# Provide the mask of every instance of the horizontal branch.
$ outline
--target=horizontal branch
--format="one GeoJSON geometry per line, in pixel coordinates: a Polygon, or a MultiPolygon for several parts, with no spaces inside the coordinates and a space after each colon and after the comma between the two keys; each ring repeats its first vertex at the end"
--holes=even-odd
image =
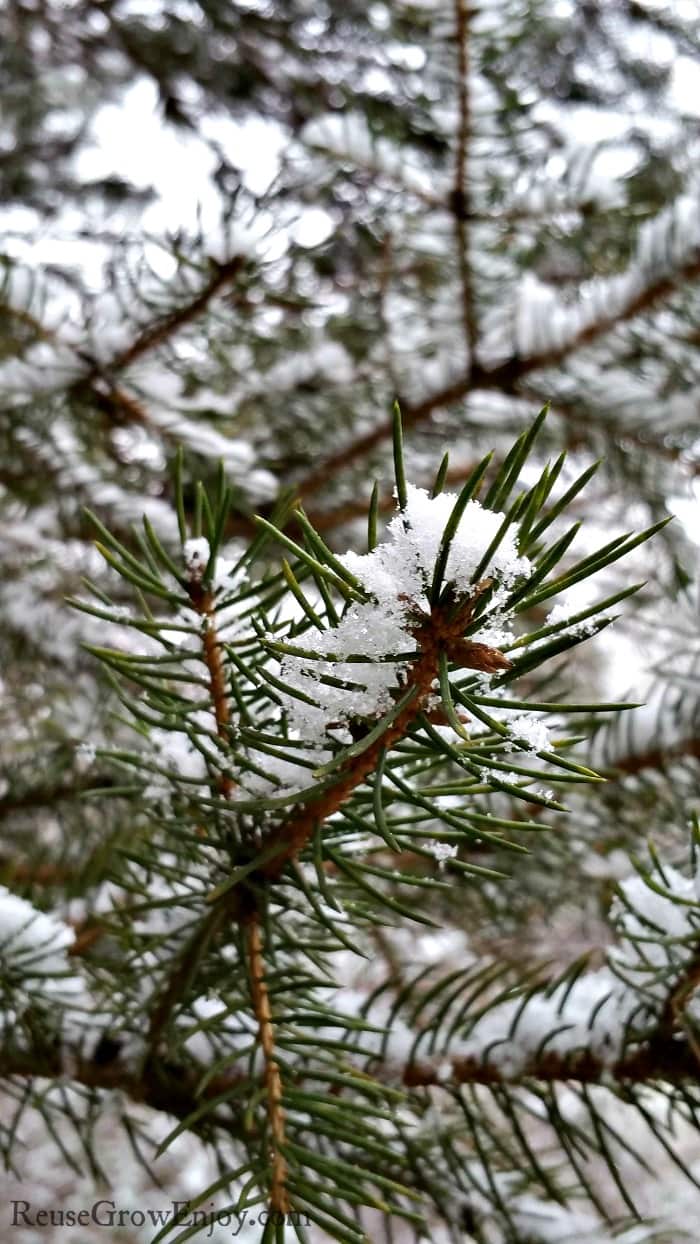
{"type": "MultiPolygon", "coordinates": [[[[197,1134],[211,1136],[214,1129],[233,1136],[251,1135],[257,1125],[245,1118],[239,1086],[251,1074],[247,1058],[215,1078],[206,1078],[206,1068],[177,1063],[153,1054],[136,1070],[120,1061],[118,1048],[106,1040],[99,1043],[92,1058],[76,1055],[52,1044],[23,1051],[0,1051],[0,1080],[35,1078],[68,1080],[92,1090],[119,1091],[134,1102],[185,1121],[194,1115],[187,1128],[197,1134]],[[203,1103],[213,1101],[212,1111],[200,1111],[203,1103]],[[232,1101],[225,1100],[230,1090],[232,1101]]],[[[515,1076],[477,1058],[441,1055],[403,1065],[388,1060],[372,1063],[371,1074],[378,1083],[401,1084],[408,1091],[431,1087],[454,1088],[461,1085],[527,1087],[532,1082],[601,1084],[676,1084],[700,1082],[700,1064],[688,1040],[668,1035],[626,1052],[617,1062],[606,1061],[584,1049],[566,1054],[541,1052],[526,1063],[515,1076]]],[[[297,1073],[287,1076],[296,1086],[314,1078],[301,1061],[297,1073]]]]}
{"type": "MultiPolygon", "coordinates": [[[[125,1066],[118,1056],[118,1046],[106,1039],[98,1043],[95,1054],[90,1058],[68,1052],[52,1044],[23,1051],[0,1050],[0,1080],[40,1078],[73,1082],[91,1090],[120,1091],[132,1101],[183,1120],[189,1118],[205,1101],[218,1099],[241,1080],[241,1073],[231,1073],[208,1079],[202,1088],[205,1068],[188,1068],[152,1055],[138,1070],[125,1066]]],[[[238,1103],[231,1102],[222,1107],[228,1112],[217,1117],[217,1124],[225,1128],[228,1134],[239,1135],[244,1132],[243,1111],[238,1103]]],[[[212,1114],[206,1113],[189,1125],[189,1130],[206,1136],[212,1132],[212,1114]]]]}
{"type": "MultiPolygon", "coordinates": [[[[528,1081],[596,1083],[608,1084],[612,1081],[642,1083],[700,1081],[700,1063],[688,1041],[670,1035],[661,1037],[634,1049],[615,1062],[605,1060],[586,1049],[560,1054],[544,1051],[534,1057],[518,1070],[517,1076],[507,1073],[496,1064],[473,1057],[443,1056],[434,1060],[411,1063],[398,1071],[402,1083],[407,1087],[465,1084],[495,1085],[524,1083],[528,1081]]],[[[391,1067],[386,1065],[373,1073],[381,1079],[391,1079],[391,1067]]]]}
{"type": "Polygon", "coordinates": [[[53,807],[58,803],[76,799],[87,790],[112,788],[116,783],[116,779],[109,775],[87,775],[76,776],[71,782],[43,784],[28,788],[20,793],[9,793],[0,799],[0,820],[17,812],[38,807],[53,807]]]}
{"type": "MultiPolygon", "coordinates": [[[[514,355],[492,369],[474,362],[461,377],[415,404],[400,399],[404,426],[414,426],[426,421],[435,410],[446,407],[477,390],[497,390],[510,395],[517,395],[519,382],[535,371],[556,365],[578,350],[590,344],[610,330],[652,309],[671,295],[680,284],[697,280],[700,276],[700,255],[694,252],[687,262],[672,273],[659,276],[614,313],[604,314],[584,327],[560,346],[523,357],[514,355]]],[[[309,494],[325,484],[329,478],[353,463],[364,458],[392,435],[393,419],[388,419],[320,463],[296,485],[301,496],[309,494]]]]}
{"type": "Polygon", "coordinates": [[[615,772],[626,775],[638,773],[646,769],[661,769],[671,761],[689,757],[700,760],[700,736],[690,736],[667,745],[657,745],[636,753],[632,753],[615,761],[611,768],[615,772]]]}
{"type": "Polygon", "coordinates": [[[204,287],[190,300],[171,312],[158,317],[141,331],[130,345],[104,365],[93,368],[89,379],[104,372],[116,372],[129,366],[148,352],[171,338],[183,327],[194,320],[207,308],[209,304],[240,272],[246,259],[241,255],[236,255],[220,265],[211,260],[211,275],[204,287]]]}

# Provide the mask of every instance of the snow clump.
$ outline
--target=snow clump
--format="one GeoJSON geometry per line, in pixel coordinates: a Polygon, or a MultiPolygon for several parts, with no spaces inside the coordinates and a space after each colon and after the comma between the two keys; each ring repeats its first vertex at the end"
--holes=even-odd
{"type": "Polygon", "coordinates": [[[84,991],[83,981],[73,972],[67,951],[76,939],[72,928],[51,914],[36,909],[25,899],[0,885],[0,1026],[15,1025],[28,1008],[39,1005],[53,1009],[58,1005],[80,1005],[84,991]]]}
{"type": "MultiPolygon", "coordinates": [[[[314,656],[286,655],[281,662],[280,681],[300,692],[302,698],[289,694],[285,704],[290,727],[310,742],[327,741],[327,728],[343,727],[354,718],[374,719],[389,711],[396,702],[395,692],[417,648],[412,629],[421,611],[429,612],[429,592],[444,530],[458,497],[446,492],[433,497],[424,489],[408,485],[406,506],[388,525],[389,540],[363,555],[349,551],[339,559],[372,600],[351,605],[334,629],[309,633],[303,645],[314,656]]],[[[444,581],[452,583],[457,594],[466,596],[474,591],[473,577],[503,523],[504,514],[485,509],[474,499],[467,504],[450,546],[444,581]]],[[[499,641],[510,638],[503,626],[502,603],[517,578],[530,572],[530,562],[517,552],[517,527],[508,527],[481,573],[497,582],[490,609],[497,614],[499,641]]],[[[493,643],[487,628],[478,638],[493,643]]]]}

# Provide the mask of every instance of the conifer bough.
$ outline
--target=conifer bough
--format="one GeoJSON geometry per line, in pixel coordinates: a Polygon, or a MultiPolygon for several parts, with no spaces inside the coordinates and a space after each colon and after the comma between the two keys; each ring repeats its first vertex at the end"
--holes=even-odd
{"type": "MultiPolygon", "coordinates": [[[[576,1178],[586,1146],[616,1168],[597,1106],[589,1139],[578,1129],[575,1146],[553,1096],[557,1081],[626,1085],[671,1075],[674,1049],[679,1080],[694,1072],[696,1044],[685,1014],[698,974],[696,883],[657,864],[622,887],[613,915],[620,941],[605,966],[589,972],[580,961],[557,980],[525,979],[496,959],[478,958],[407,977],[383,973],[373,951],[390,930],[440,925],[442,905],[508,885],[508,859],[537,850],[541,835],[562,822],[566,797],[601,780],[572,753],[565,720],[596,707],[537,699],[551,663],[610,624],[610,610],[639,586],[619,588],[581,611],[566,601],[569,588],[617,563],[664,524],[613,540],[577,559],[570,549],[578,526],[568,527],[557,484],[563,461],[546,465],[528,487],[519,482],[546,412],[522,435],[496,471],[485,457],[456,496],[443,491],[444,467],[431,494],[406,480],[399,410],[394,413],[396,512],[382,541],[370,512],[368,552],[333,553],[299,507],[294,540],[273,515],[244,550],[225,544],[232,497],[222,467],[216,496],[198,487],[188,523],[180,459],[175,484],[181,551],[165,546],[147,519],[128,547],[98,523],[101,550],[112,571],[133,586],[135,606],[125,612],[100,587],[96,600],[72,602],[128,637],[120,646],[92,648],[121,704],[119,745],[96,755],[119,776],[93,797],[130,800],[134,827],[115,847],[110,912],[102,902],[76,936],[8,892],[0,901],[0,923],[14,935],[5,942],[5,1076],[70,1075],[96,1095],[112,1087],[178,1117],[169,1140],[189,1127],[218,1149],[224,1174],[199,1200],[227,1188],[229,1210],[264,1203],[271,1212],[260,1239],[365,1241],[379,1218],[400,1219],[421,1235],[465,1211],[508,1215],[503,1193],[517,1168],[563,1205],[567,1195],[552,1162],[535,1156],[537,1134],[550,1119],[576,1178]],[[661,943],[649,948],[648,923],[666,930],[661,943]],[[29,996],[27,974],[40,982],[29,996]]],[[[195,1233],[174,1223],[156,1237],[183,1240],[195,1233]]]]}

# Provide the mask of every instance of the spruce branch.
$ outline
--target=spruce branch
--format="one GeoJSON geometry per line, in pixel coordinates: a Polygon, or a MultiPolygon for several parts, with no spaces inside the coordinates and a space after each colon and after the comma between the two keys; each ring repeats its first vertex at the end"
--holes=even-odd
{"type": "MultiPolygon", "coordinates": [[[[546,412],[542,412],[491,473],[483,501],[476,500],[492,463],[490,454],[473,465],[458,497],[443,491],[449,464],[443,459],[432,495],[407,480],[399,411],[392,420],[398,507],[384,543],[376,533],[377,492],[365,554],[336,555],[300,508],[296,516],[301,543],[282,531],[287,515],[258,521],[257,553],[281,545],[283,562],[251,583],[252,554],[218,560],[231,498],[221,473],[216,502],[198,485],[189,540],[180,459],[174,489],[184,572],[147,521],[134,553],[97,522],[107,563],[140,590],[148,654],[92,648],[120,688],[120,678],[140,687],[141,700],[120,691],[124,706],[161,740],[174,730],[201,753],[200,776],[185,777],[121,749],[114,758],[169,780],[145,859],[134,853],[135,910],[149,911],[150,872],[180,839],[189,852],[180,894],[184,921],[163,938],[147,1008],[148,1026],[138,1067],[124,1068],[127,1084],[155,1100],[150,1076],[181,1066],[183,1084],[217,1084],[218,1095],[199,1094],[191,1121],[217,1129],[217,1105],[247,1100],[252,1129],[244,1139],[261,1193],[272,1211],[285,1213],[312,1203],[324,1224],[347,1224],[345,1205],[357,1203],[404,1215],[403,1201],[426,1189],[405,1154],[392,1147],[378,1164],[382,1132],[367,1122],[360,1137],[347,1123],[362,1093],[400,1092],[406,1108],[420,1111],[425,1087],[521,1087],[533,1082],[628,1083],[649,1070],[652,1048],[662,1067],[667,1033],[655,1033],[639,1047],[605,1058],[595,1048],[530,1050],[515,1071],[443,1039],[438,1025],[417,1027],[408,1049],[392,1018],[348,1014],[327,1002],[329,955],[370,945],[387,916],[433,923],[412,897],[430,891],[447,896],[462,875],[503,884],[502,857],[525,851],[518,838],[545,825],[480,801],[483,795],[563,812],[553,792],[532,786],[539,777],[573,788],[599,780],[590,768],[564,754],[538,715],[566,711],[556,700],[508,699],[507,682],[575,646],[606,623],[595,615],[631,592],[631,588],[514,638],[508,620],[611,564],[654,532],[619,537],[560,571],[576,527],[546,544],[548,530],[587,481],[590,469],[553,500],[561,459],[519,492],[519,480],[546,412]],[[212,1042],[212,1068],[187,1047],[192,1029],[212,1042]],[[149,612],[148,595],[177,616],[178,632],[149,612]],[[220,1019],[201,1010],[212,983],[225,1007],[220,1019]],[[226,1016],[230,1016],[245,1045],[228,1043],[226,1016]],[[310,1110],[328,1076],[338,1088],[310,1110]],[[320,1191],[309,1184],[308,1168],[324,1178],[320,1191]],[[359,914],[356,928],[345,930],[348,910],[359,914]],[[317,1135],[305,1133],[308,1112],[317,1135]],[[442,795],[461,795],[445,807],[442,795]]],[[[414,992],[410,978],[392,970],[393,986],[408,1000],[414,992]]],[[[72,959],[89,971],[94,957],[79,947],[72,959]]],[[[121,922],[128,939],[137,935],[127,908],[121,922]]],[[[180,885],[184,864],[167,865],[180,885]]],[[[675,1033],[692,1052],[692,1032],[675,1033]]],[[[685,1027],[678,1003],[676,1029],[685,1027]]]]}
{"type": "Polygon", "coordinates": [[[342,807],[350,795],[376,768],[382,753],[394,747],[406,734],[422,713],[440,674],[440,665],[443,654],[459,665],[490,672],[509,664],[503,655],[485,645],[464,643],[463,634],[470,621],[481,593],[477,591],[456,611],[437,603],[416,627],[414,633],[419,654],[406,673],[404,687],[408,697],[405,707],[370,747],[341,769],[337,783],[304,806],[279,828],[272,831],[265,843],[274,853],[269,862],[263,866],[263,874],[270,879],[279,877],[285,865],[299,853],[311,838],[317,828],[342,807]]]}
{"type": "MultiPolygon", "coordinates": [[[[0,199],[11,207],[0,277],[0,666],[0,822],[6,830],[0,891],[0,1149],[12,1181],[26,1141],[62,1203],[66,1168],[93,1176],[112,1152],[115,1204],[128,1142],[140,1163],[156,1133],[155,1181],[206,1168],[196,1206],[255,1212],[262,1244],[307,1238],[292,1216],[308,1210],[314,1236],[347,1244],[404,1239],[677,1241],[697,1215],[675,1181],[680,1170],[700,1189],[694,1156],[700,1134],[700,836],[697,832],[698,656],[682,493],[697,471],[699,211],[692,119],[681,97],[699,47],[695,13],[650,13],[647,5],[489,5],[311,6],[207,4],[204,23],[185,6],[158,6],[157,21],[113,2],[11,6],[0,48],[9,130],[0,158],[0,199]],[[94,145],[136,105],[165,149],[179,126],[187,138],[173,179],[126,160],[112,175],[94,145]],[[595,638],[622,613],[656,667],[647,706],[620,704],[617,690],[625,648],[595,638]],[[245,141],[234,167],[220,117],[258,131],[271,156],[250,173],[245,141]],[[671,498],[681,521],[648,550],[620,524],[657,523],[671,498]],[[181,442],[203,479],[169,484],[162,471],[181,442]],[[554,400],[548,433],[522,432],[544,382],[554,400]],[[81,513],[85,502],[101,515],[99,568],[81,513]],[[205,210],[191,215],[188,161],[196,161],[205,210]],[[649,867],[635,862],[641,834],[656,842],[649,867]],[[393,433],[396,491],[385,486],[393,433]],[[75,761],[77,735],[95,760],[75,761]],[[44,1160],[51,1137],[62,1165],[44,1160]],[[438,468],[436,438],[450,442],[438,468]],[[402,434],[416,439],[404,464],[402,434]]],[[[178,1220],[157,1234],[183,1243],[198,1232],[178,1220]]]]}
{"type": "MultiPolygon", "coordinates": [[[[371,1075],[378,1083],[402,1087],[408,1092],[431,1087],[449,1090],[462,1085],[529,1087],[536,1083],[622,1084],[700,1086],[700,1067],[696,1050],[686,1036],[663,1031],[611,1062],[583,1049],[564,1055],[545,1051],[528,1061],[515,1076],[480,1058],[448,1054],[401,1063],[393,1059],[371,1058],[371,1075]]],[[[217,1101],[246,1081],[246,1065],[230,1062],[224,1074],[203,1080],[205,1067],[181,1063],[153,1052],[138,1071],[123,1060],[117,1048],[108,1059],[98,1046],[91,1056],[54,1042],[15,1050],[5,1048],[0,1057],[0,1079],[43,1077],[50,1080],[68,1076],[85,1087],[105,1091],[119,1090],[132,1100],[188,1121],[205,1100],[217,1101]]],[[[260,1001],[260,1013],[270,1051],[270,1062],[274,1065],[274,1032],[267,998],[260,1001]]],[[[266,1081],[276,1107],[282,1100],[278,1068],[271,1077],[267,1068],[266,1081]]],[[[244,1123],[231,1101],[232,1117],[222,1122],[226,1131],[237,1136],[244,1123]]],[[[314,1079],[314,1072],[299,1065],[291,1074],[296,1087],[314,1079]]],[[[281,1156],[277,1167],[279,1200],[284,1200],[284,1162],[281,1156]]],[[[280,1106],[275,1135],[281,1147],[284,1143],[284,1115],[280,1106]]],[[[205,1117],[188,1125],[195,1131],[210,1131],[211,1121],[205,1117]]],[[[264,965],[257,957],[256,938],[250,938],[251,966],[255,957],[258,970],[264,965]]],[[[367,1075],[364,1061],[355,1059],[356,1074],[367,1075]]]]}
{"type": "MultiPolygon", "coordinates": [[[[156,1111],[188,1121],[188,1128],[197,1134],[212,1137],[212,1121],[207,1115],[197,1120],[202,1102],[210,1100],[220,1107],[222,1095],[226,1095],[239,1082],[236,1074],[210,1078],[202,1087],[202,1069],[188,1067],[153,1054],[138,1072],[122,1061],[118,1050],[98,1045],[91,1056],[53,1044],[36,1044],[21,1050],[4,1049],[0,1057],[0,1079],[8,1081],[41,1078],[63,1082],[67,1076],[76,1083],[101,1093],[120,1092],[133,1102],[146,1105],[156,1111]]],[[[250,1135],[249,1125],[231,1100],[219,1121],[230,1135],[250,1135]]]]}
{"type": "MultiPolygon", "coordinates": [[[[224,746],[229,746],[230,740],[231,712],[226,683],[226,675],[223,652],[216,628],[215,596],[209,588],[202,585],[200,579],[196,578],[189,581],[189,595],[194,607],[201,616],[203,624],[203,654],[209,677],[209,686],[218,736],[224,746]]],[[[219,775],[218,784],[221,795],[225,798],[229,798],[234,788],[235,784],[229,774],[223,772],[219,775]]]]}
{"type": "Polygon", "coordinates": [[[468,222],[472,211],[468,162],[468,151],[471,127],[469,34],[469,7],[465,0],[454,0],[457,53],[457,100],[459,119],[455,160],[455,178],[450,200],[450,205],[453,213],[462,296],[462,310],[467,358],[469,371],[473,366],[477,355],[478,329],[476,315],[468,222]]]}
{"type": "Polygon", "coordinates": [[[544,1051],[530,1061],[513,1077],[496,1065],[474,1057],[446,1056],[439,1060],[412,1063],[401,1069],[389,1066],[374,1072],[380,1076],[399,1075],[403,1084],[409,1088],[476,1084],[485,1085],[526,1085],[530,1082],[570,1082],[609,1086],[611,1082],[653,1085],[665,1082],[678,1084],[700,1084],[700,1067],[696,1053],[689,1040],[683,1040],[674,1035],[661,1035],[613,1062],[597,1057],[589,1050],[581,1050],[564,1055],[544,1051]]]}
{"type": "Polygon", "coordinates": [[[269,1196],[272,1210],[281,1214],[287,1214],[291,1206],[286,1186],[288,1170],[284,1154],[285,1144],[285,1116],[282,1100],[283,1096],[280,1069],[275,1054],[275,1033],[267,984],[259,917],[256,912],[245,930],[249,959],[249,971],[254,1011],[258,1025],[258,1033],[264,1061],[264,1076],[266,1087],[268,1108],[271,1175],[269,1196]]]}
{"type": "Polygon", "coordinates": [[[200,316],[207,308],[213,299],[238,277],[246,262],[243,255],[235,255],[221,264],[210,258],[210,276],[201,289],[190,299],[174,310],[156,318],[141,330],[130,345],[116,354],[104,365],[96,366],[82,379],[82,383],[89,385],[101,375],[111,375],[126,369],[147,353],[158,348],[170,340],[184,327],[200,316]]]}
{"type": "MultiPolygon", "coordinates": [[[[400,398],[403,419],[406,427],[414,427],[427,421],[434,411],[450,406],[477,390],[500,391],[505,394],[517,395],[521,381],[537,371],[557,366],[581,349],[593,343],[616,327],[660,306],[679,289],[698,280],[700,276],[700,259],[696,248],[670,270],[652,274],[642,289],[632,287],[634,291],[619,305],[588,322],[559,346],[522,356],[515,354],[493,368],[475,361],[463,375],[415,404],[400,398]]],[[[392,421],[386,420],[328,457],[298,482],[297,487],[301,496],[312,493],[329,479],[367,456],[392,436],[392,421]]]]}

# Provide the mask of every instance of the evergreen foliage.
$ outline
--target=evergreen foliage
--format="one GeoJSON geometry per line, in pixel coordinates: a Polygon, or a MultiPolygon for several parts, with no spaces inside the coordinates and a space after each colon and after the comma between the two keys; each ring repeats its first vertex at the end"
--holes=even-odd
{"type": "Polygon", "coordinates": [[[165,1222],[132,1223],[134,1240],[231,1239],[226,1212],[260,1241],[473,1240],[480,1244],[677,1244],[698,1214],[700,878],[698,870],[698,633],[692,544],[681,522],[666,522],[697,476],[699,210],[695,105],[681,85],[698,73],[700,19],[685,5],[450,2],[359,5],[117,0],[62,5],[18,0],[0,14],[6,141],[0,140],[0,557],[1,662],[0,1144],[8,1171],[22,1173],[21,1146],[39,1135],[78,1182],[110,1177],[109,1148],[120,1144],[187,1209],[165,1222]],[[146,159],[106,143],[122,116],[142,125],[146,159]]]}

